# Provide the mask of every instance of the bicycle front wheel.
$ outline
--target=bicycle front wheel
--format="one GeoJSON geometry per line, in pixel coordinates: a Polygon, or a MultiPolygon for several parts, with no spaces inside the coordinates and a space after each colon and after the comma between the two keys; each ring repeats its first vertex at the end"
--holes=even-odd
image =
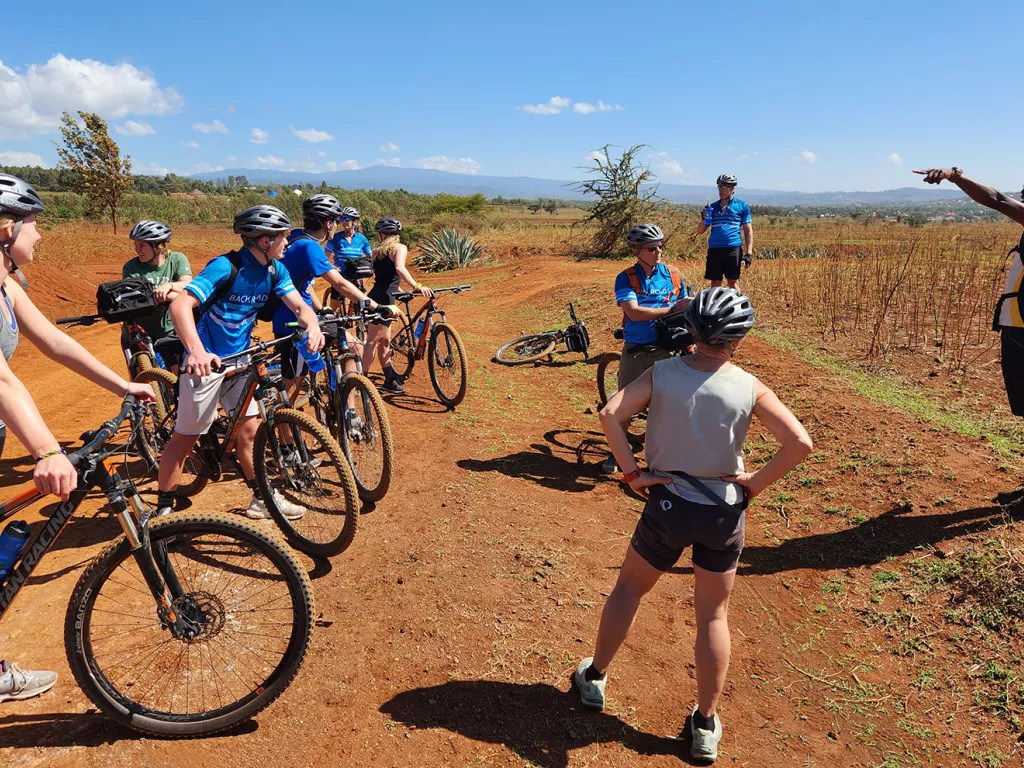
{"type": "Polygon", "coordinates": [[[534,334],[520,337],[507,343],[498,349],[495,356],[497,362],[507,365],[515,365],[535,361],[547,356],[553,352],[556,344],[555,337],[550,334],[534,334]]]}
{"type": "Polygon", "coordinates": [[[453,328],[446,323],[439,323],[434,326],[431,335],[428,350],[429,362],[428,366],[431,382],[441,402],[451,409],[461,403],[466,394],[468,383],[468,368],[466,352],[461,339],[453,328]]]}
{"type": "Polygon", "coordinates": [[[342,378],[342,385],[336,389],[334,422],[341,425],[339,432],[339,442],[352,468],[359,495],[365,501],[379,501],[384,497],[389,487],[395,456],[394,444],[384,403],[372,382],[360,374],[350,373],[342,378]]]}
{"type": "MultiPolygon", "coordinates": [[[[193,737],[211,734],[251,718],[279,697],[293,680],[305,657],[313,624],[314,610],[310,581],[291,552],[277,539],[253,524],[226,514],[178,512],[150,524],[150,542],[167,556],[159,567],[166,579],[182,586],[170,605],[160,605],[150,591],[129,542],[122,536],[101,553],[80,578],[68,607],[65,623],[65,645],[71,670],[84,693],[107,716],[138,731],[165,737],[193,737]],[[172,631],[172,614],[189,632],[172,631]]],[[[143,549],[137,557],[151,557],[143,549]]]]}
{"type": "Polygon", "coordinates": [[[406,317],[402,314],[399,318],[399,328],[392,338],[390,344],[392,354],[391,365],[402,381],[406,380],[411,376],[415,362],[416,339],[406,317]]]}
{"type": "Polygon", "coordinates": [[[272,414],[273,437],[266,423],[260,425],[255,438],[253,455],[256,478],[264,500],[272,516],[294,547],[311,556],[323,557],[338,554],[350,545],[356,533],[360,508],[358,491],[351,468],[340,447],[324,426],[316,422],[307,414],[291,409],[280,408],[272,414]]]}

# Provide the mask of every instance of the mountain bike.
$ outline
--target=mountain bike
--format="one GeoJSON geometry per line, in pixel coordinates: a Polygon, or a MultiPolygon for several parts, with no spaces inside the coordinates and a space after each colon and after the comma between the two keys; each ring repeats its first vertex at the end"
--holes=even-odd
{"type": "MultiPolygon", "coordinates": [[[[129,395],[117,416],[81,438],[86,445],[67,456],[78,469],[78,484],[67,501],[59,503],[0,587],[0,619],[91,489],[101,489],[124,531],[93,560],[77,582],[65,614],[64,642],[69,665],[80,688],[103,714],[123,725],[154,736],[195,737],[221,731],[256,715],[280,696],[295,677],[307,651],[314,617],[311,585],[307,575],[283,542],[248,521],[220,513],[180,512],[154,519],[131,480],[122,480],[115,468],[117,449],[104,447],[128,417],[134,429],[141,423],[139,406],[129,395]]],[[[34,487],[0,505],[0,522],[43,497],[34,487]]]]}
{"type": "MultiPolygon", "coordinates": [[[[270,514],[293,546],[311,556],[328,556],[340,553],[350,545],[356,533],[359,515],[359,496],[352,470],[341,448],[326,427],[316,421],[308,414],[291,407],[279,374],[268,373],[270,350],[285,341],[298,341],[298,333],[258,343],[243,351],[220,358],[222,365],[239,360],[237,367],[229,368],[229,376],[245,375],[245,393],[233,415],[219,418],[199,440],[186,462],[178,489],[180,496],[191,496],[200,492],[210,480],[220,480],[224,458],[230,457],[240,473],[241,468],[234,454],[238,428],[250,402],[255,398],[261,422],[255,437],[253,452],[255,478],[270,514]],[[304,508],[308,512],[299,519],[287,519],[277,506],[279,497],[304,508]]],[[[137,450],[153,466],[158,466],[163,449],[173,432],[176,415],[176,406],[162,422],[146,423],[135,439],[137,450]]]]}
{"type": "Polygon", "coordinates": [[[460,404],[466,395],[468,383],[468,363],[464,345],[458,334],[447,321],[445,312],[437,306],[437,294],[447,292],[456,294],[470,290],[472,285],[466,285],[432,289],[434,294],[413,316],[409,306],[411,300],[421,294],[410,292],[401,292],[394,294],[395,300],[404,303],[405,312],[397,316],[396,321],[401,325],[390,341],[393,368],[403,382],[411,376],[415,362],[427,357],[431,383],[442,404],[452,410],[460,404]],[[440,316],[440,322],[433,321],[435,314],[440,316]]]}
{"type": "MultiPolygon", "coordinates": [[[[130,321],[127,323],[128,335],[128,343],[124,346],[123,351],[131,380],[137,383],[148,383],[152,385],[156,398],[152,406],[156,420],[165,420],[168,413],[175,405],[177,396],[177,376],[168,369],[164,361],[164,355],[170,353],[180,358],[183,350],[182,342],[175,336],[169,336],[153,341],[146,331],[138,323],[130,321]]],[[[65,325],[69,328],[79,326],[92,326],[97,320],[104,319],[101,314],[60,318],[54,321],[57,325],[65,325]]]]}
{"type": "Polygon", "coordinates": [[[347,327],[364,328],[368,322],[390,322],[391,313],[383,308],[369,310],[369,300],[352,305],[353,315],[338,316],[329,310],[321,310],[320,325],[328,340],[322,352],[326,365],[325,370],[308,377],[308,400],[319,422],[327,426],[342,447],[352,469],[361,500],[377,502],[383,498],[389,487],[395,460],[394,442],[384,403],[372,382],[362,374],[361,357],[350,348],[346,332],[347,327]],[[345,366],[351,360],[356,370],[345,372],[345,366]]]}
{"type": "Polygon", "coordinates": [[[569,311],[572,322],[565,330],[557,329],[536,334],[523,335],[507,343],[498,349],[495,356],[497,362],[507,365],[515,365],[539,360],[552,354],[557,344],[564,341],[569,352],[582,352],[585,361],[589,359],[589,351],[590,339],[584,322],[578,319],[573,304],[569,303],[569,311]]]}

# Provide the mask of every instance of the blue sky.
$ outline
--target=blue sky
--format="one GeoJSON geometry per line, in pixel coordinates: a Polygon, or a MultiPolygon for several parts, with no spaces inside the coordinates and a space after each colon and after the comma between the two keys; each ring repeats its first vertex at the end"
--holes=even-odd
{"type": "Polygon", "coordinates": [[[261,2],[104,3],[101,12],[60,0],[4,37],[0,60],[0,164],[57,163],[52,143],[61,110],[87,109],[102,114],[138,172],[190,172],[236,167],[272,167],[319,172],[385,163],[469,173],[575,179],[590,152],[604,144],[649,144],[645,156],[664,182],[707,184],[723,171],[736,173],[742,186],[805,191],[879,189],[920,184],[911,167],[958,164],[970,175],[1014,191],[1024,182],[1024,107],[1020,40],[1024,8],[1019,2],[979,7],[955,2],[708,3],[652,2],[406,2],[338,4],[304,19],[295,5],[261,2]]]}

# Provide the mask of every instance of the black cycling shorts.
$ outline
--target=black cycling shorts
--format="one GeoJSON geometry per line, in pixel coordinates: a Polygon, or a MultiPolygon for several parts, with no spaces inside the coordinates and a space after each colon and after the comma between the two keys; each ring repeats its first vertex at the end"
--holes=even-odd
{"type": "Polygon", "coordinates": [[[733,247],[708,247],[705,276],[707,280],[720,281],[724,278],[730,280],[739,280],[741,271],[741,246],[733,247]]]}
{"type": "Polygon", "coordinates": [[[1001,365],[1005,385],[1011,410],[1015,416],[1024,417],[1024,328],[1004,327],[1001,330],[1001,365]]]}
{"type": "Polygon", "coordinates": [[[665,572],[673,567],[687,547],[693,546],[692,559],[694,564],[708,571],[725,573],[736,568],[742,551],[745,531],[745,511],[727,513],[717,505],[695,503],[681,498],[661,485],[651,487],[648,501],[634,532],[631,542],[633,549],[655,569],[665,572]]]}

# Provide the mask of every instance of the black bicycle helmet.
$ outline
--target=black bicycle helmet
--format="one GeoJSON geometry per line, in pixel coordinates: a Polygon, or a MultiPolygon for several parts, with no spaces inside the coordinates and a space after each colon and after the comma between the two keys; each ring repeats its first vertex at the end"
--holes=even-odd
{"type": "Polygon", "coordinates": [[[717,179],[716,184],[719,185],[723,185],[736,186],[738,182],[736,176],[729,173],[725,173],[720,175],[717,179]]]}
{"type": "Polygon", "coordinates": [[[132,228],[129,234],[129,240],[154,243],[168,242],[171,238],[171,230],[169,226],[161,222],[154,220],[142,220],[135,224],[132,228]]]}
{"type": "Polygon", "coordinates": [[[330,195],[324,194],[316,194],[304,199],[302,205],[303,218],[309,218],[316,219],[320,221],[328,221],[340,217],[343,213],[341,206],[337,199],[330,195]]]}
{"type": "Polygon", "coordinates": [[[684,314],[686,324],[697,339],[708,344],[721,344],[727,341],[742,339],[753,326],[755,321],[754,311],[748,297],[731,288],[718,286],[699,291],[687,307],[684,314]]]}
{"type": "Polygon", "coordinates": [[[12,175],[0,173],[0,211],[8,213],[20,219],[35,214],[43,212],[44,205],[38,193],[25,181],[12,175]]]}
{"type": "Polygon", "coordinates": [[[380,233],[387,235],[398,235],[402,230],[402,224],[395,218],[386,217],[386,218],[379,219],[375,225],[375,230],[380,233]]]}
{"type": "Polygon", "coordinates": [[[664,235],[661,229],[655,224],[641,224],[630,229],[625,238],[627,242],[632,245],[641,245],[664,240],[664,235]]]}
{"type": "Polygon", "coordinates": [[[359,211],[355,208],[350,206],[342,209],[341,215],[344,217],[349,217],[357,220],[361,218],[359,211]]]}
{"type": "Polygon", "coordinates": [[[244,210],[234,217],[233,232],[246,237],[258,237],[262,235],[271,235],[289,231],[292,226],[288,216],[278,208],[267,205],[257,205],[244,210]]]}

